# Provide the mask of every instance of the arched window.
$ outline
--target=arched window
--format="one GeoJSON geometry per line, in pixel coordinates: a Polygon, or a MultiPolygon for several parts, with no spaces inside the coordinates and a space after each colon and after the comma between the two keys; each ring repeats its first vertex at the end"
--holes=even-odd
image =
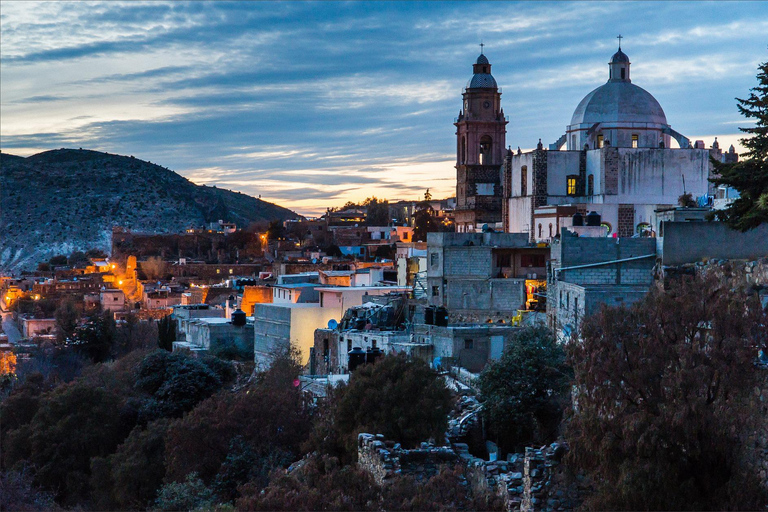
{"type": "Polygon", "coordinates": [[[466,156],[467,158],[466,151],[466,138],[464,135],[461,140],[460,158],[460,162],[463,164],[466,163],[466,156]]]}
{"type": "Polygon", "coordinates": [[[551,222],[549,225],[549,238],[552,238],[553,234],[553,226],[551,222]]]}
{"type": "Polygon", "coordinates": [[[601,225],[602,227],[606,229],[606,235],[610,235],[612,232],[612,227],[610,223],[606,222],[602,222],[601,225]]]}
{"type": "Polygon", "coordinates": [[[594,175],[589,175],[588,178],[588,190],[587,194],[590,196],[594,195],[594,175]]]}
{"type": "Polygon", "coordinates": [[[527,170],[528,172],[527,166],[522,166],[521,171],[521,196],[527,196],[528,174],[527,170]]]}
{"type": "Polygon", "coordinates": [[[492,157],[492,140],[490,136],[484,135],[480,140],[480,165],[489,165],[493,164],[492,157]]]}
{"type": "Polygon", "coordinates": [[[542,237],[542,224],[539,224],[538,227],[538,238],[541,239],[542,237]]]}

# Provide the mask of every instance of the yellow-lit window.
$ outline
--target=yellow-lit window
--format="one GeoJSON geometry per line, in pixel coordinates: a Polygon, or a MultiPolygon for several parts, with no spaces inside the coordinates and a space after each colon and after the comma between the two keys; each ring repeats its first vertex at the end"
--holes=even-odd
{"type": "Polygon", "coordinates": [[[577,177],[572,175],[573,176],[567,176],[567,195],[571,195],[572,196],[577,194],[576,185],[577,181],[577,177]]]}
{"type": "Polygon", "coordinates": [[[597,138],[597,147],[599,148],[603,148],[604,144],[604,139],[603,135],[598,135],[597,138]]]}
{"type": "Polygon", "coordinates": [[[638,146],[638,136],[637,134],[633,134],[632,137],[632,148],[637,148],[638,146]]]}

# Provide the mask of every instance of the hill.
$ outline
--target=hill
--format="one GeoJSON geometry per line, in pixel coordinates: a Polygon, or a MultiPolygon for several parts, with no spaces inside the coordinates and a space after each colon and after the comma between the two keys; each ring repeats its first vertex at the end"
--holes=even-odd
{"type": "Polygon", "coordinates": [[[25,158],[0,152],[0,270],[13,271],[36,268],[37,263],[58,254],[68,254],[75,250],[98,248],[109,252],[112,227],[118,226],[137,231],[164,233],[177,232],[221,219],[245,227],[254,222],[297,218],[297,214],[280,206],[240,193],[214,187],[199,186],[167,168],[129,156],[124,156],[86,150],[61,149],[41,153],[25,158]]]}

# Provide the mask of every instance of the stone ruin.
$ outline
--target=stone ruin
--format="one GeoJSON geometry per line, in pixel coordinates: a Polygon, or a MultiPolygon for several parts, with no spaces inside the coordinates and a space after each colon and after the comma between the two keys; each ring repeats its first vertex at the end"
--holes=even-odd
{"type": "Polygon", "coordinates": [[[506,510],[510,512],[555,511],[573,510],[579,506],[588,488],[583,478],[571,474],[560,461],[568,449],[565,444],[557,443],[537,449],[527,447],[524,454],[510,454],[505,461],[488,461],[470,455],[466,444],[456,442],[450,446],[436,446],[430,443],[422,443],[419,449],[403,449],[400,444],[385,440],[382,434],[360,433],[358,437],[358,465],[369,472],[380,485],[385,485],[398,475],[410,476],[420,481],[426,480],[439,473],[442,468],[462,464],[465,468],[465,477],[472,492],[477,494],[490,493],[499,495],[504,501],[506,510]]]}

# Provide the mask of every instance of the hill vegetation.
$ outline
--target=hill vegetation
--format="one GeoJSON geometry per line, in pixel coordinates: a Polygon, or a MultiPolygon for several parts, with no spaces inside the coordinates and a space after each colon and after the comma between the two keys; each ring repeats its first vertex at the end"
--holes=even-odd
{"type": "Polygon", "coordinates": [[[75,250],[100,249],[109,252],[112,227],[119,226],[133,230],[163,233],[180,231],[220,220],[234,222],[244,227],[252,223],[297,218],[295,213],[279,206],[244,194],[214,187],[199,186],[167,168],[137,158],[86,150],[61,149],[41,153],[25,158],[4,153],[0,155],[0,269],[10,271],[34,268],[40,262],[58,254],[68,254],[75,250]]]}

